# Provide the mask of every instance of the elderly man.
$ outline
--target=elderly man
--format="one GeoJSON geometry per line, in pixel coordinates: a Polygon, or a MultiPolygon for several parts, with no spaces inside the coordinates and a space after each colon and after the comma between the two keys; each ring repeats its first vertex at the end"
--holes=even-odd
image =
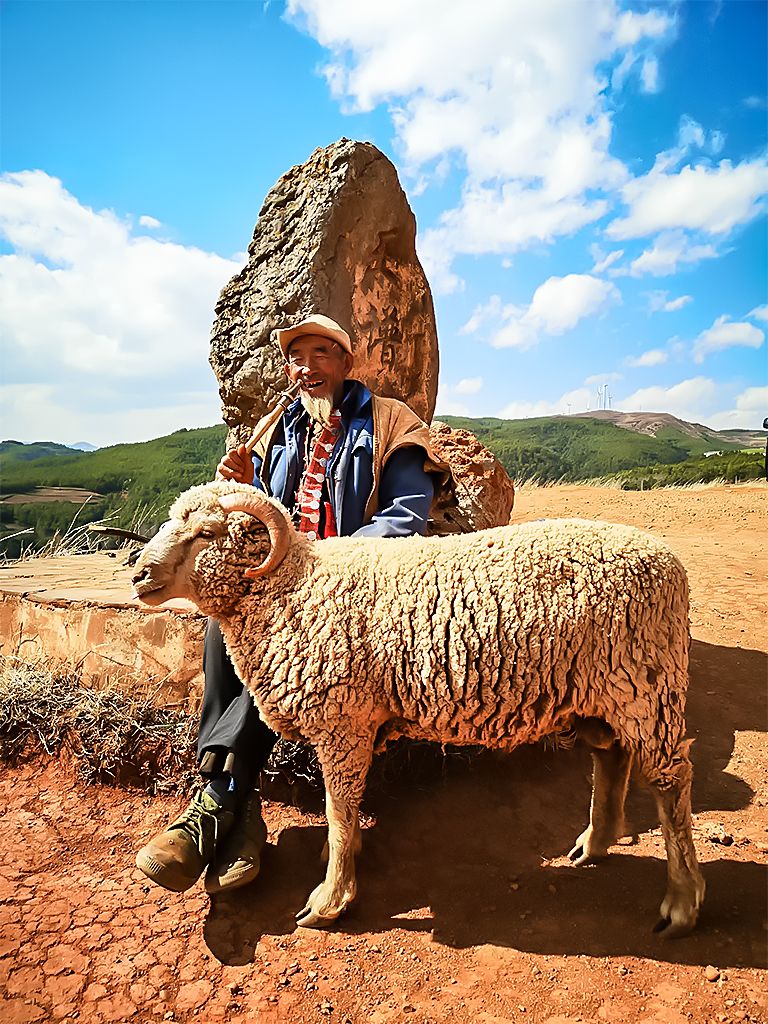
{"type": "MultiPolygon", "coordinates": [[[[292,512],[296,527],[314,541],[336,536],[403,537],[424,532],[433,495],[432,475],[442,470],[430,451],[427,426],[403,403],[375,396],[360,382],[348,378],[354,361],[349,335],[329,317],[315,313],[298,324],[275,332],[285,360],[285,374],[301,391],[272,430],[263,437],[251,458],[243,445],[227,452],[219,464],[217,476],[253,485],[278,498],[292,512]]],[[[257,874],[266,834],[256,784],[277,737],[261,720],[251,697],[235,673],[216,622],[209,619],[204,648],[205,683],[198,742],[201,773],[208,781],[179,819],[137,853],[136,865],[155,883],[177,892],[189,889],[207,867],[205,887],[210,894],[247,885],[257,874]]]]}

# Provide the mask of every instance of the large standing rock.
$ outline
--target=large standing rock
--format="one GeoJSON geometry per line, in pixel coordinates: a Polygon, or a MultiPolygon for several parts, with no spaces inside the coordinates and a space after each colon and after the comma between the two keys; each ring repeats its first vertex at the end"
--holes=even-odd
{"type": "Polygon", "coordinates": [[[316,150],[307,161],[284,174],[267,196],[257,222],[244,269],[224,287],[217,305],[211,343],[211,363],[219,382],[225,422],[230,426],[230,442],[241,439],[272,405],[286,384],[280,354],[270,337],[272,330],[312,312],[327,313],[349,331],[355,351],[354,375],[381,395],[403,399],[428,423],[435,408],[438,373],[438,348],[433,305],[429,286],[415,251],[415,221],[392,163],[371,144],[342,139],[331,146],[316,150]]]}

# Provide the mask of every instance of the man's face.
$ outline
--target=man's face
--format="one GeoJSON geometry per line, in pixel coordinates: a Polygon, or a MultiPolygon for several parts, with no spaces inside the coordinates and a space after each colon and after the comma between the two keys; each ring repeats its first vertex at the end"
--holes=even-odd
{"type": "Polygon", "coordinates": [[[352,367],[352,357],[331,339],[317,335],[304,335],[292,341],[288,350],[285,372],[291,382],[300,384],[301,391],[315,399],[322,398],[338,402],[343,394],[343,383],[352,367]]]}

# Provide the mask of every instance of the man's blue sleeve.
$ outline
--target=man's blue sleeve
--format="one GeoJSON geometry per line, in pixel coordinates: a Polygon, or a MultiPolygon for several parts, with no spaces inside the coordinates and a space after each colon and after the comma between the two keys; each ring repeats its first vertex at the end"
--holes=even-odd
{"type": "Polygon", "coordinates": [[[264,487],[260,479],[260,475],[263,461],[259,456],[252,454],[252,459],[254,466],[254,471],[253,486],[264,493],[264,487]]]}
{"type": "Polygon", "coordinates": [[[353,533],[353,537],[404,537],[416,534],[424,534],[435,488],[430,475],[424,469],[424,463],[427,456],[423,448],[410,445],[396,450],[385,463],[378,494],[379,511],[374,515],[371,522],[353,533]]]}

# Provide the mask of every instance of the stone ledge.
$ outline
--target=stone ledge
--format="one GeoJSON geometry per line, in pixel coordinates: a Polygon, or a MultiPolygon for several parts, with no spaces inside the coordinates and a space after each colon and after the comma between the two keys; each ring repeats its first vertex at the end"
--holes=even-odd
{"type": "Polygon", "coordinates": [[[122,686],[156,687],[167,700],[198,700],[202,692],[202,648],[205,619],[189,602],[172,601],[162,608],[148,608],[131,599],[130,571],[121,552],[115,558],[102,554],[33,559],[0,568],[0,653],[7,657],[17,656],[27,662],[40,661],[78,669],[85,682],[98,686],[108,680],[119,681],[122,686]]]}

